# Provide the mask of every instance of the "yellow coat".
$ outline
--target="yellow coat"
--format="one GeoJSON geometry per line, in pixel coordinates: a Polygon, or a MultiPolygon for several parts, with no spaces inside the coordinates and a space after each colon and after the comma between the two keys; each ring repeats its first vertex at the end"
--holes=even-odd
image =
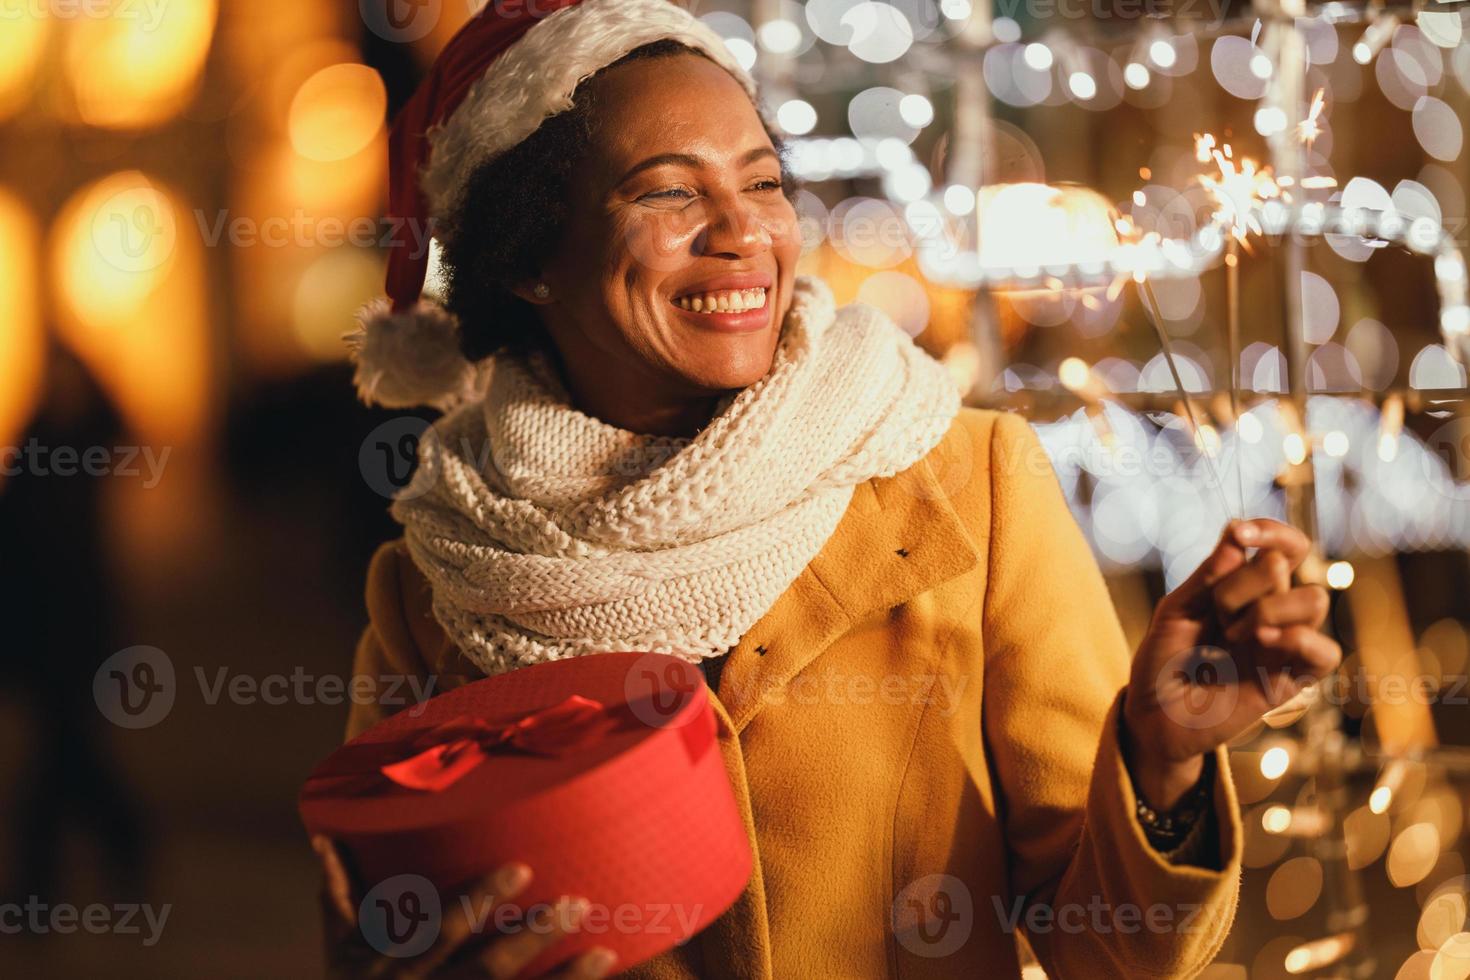
{"type": "MultiPolygon", "coordinates": [[[[694,940],[624,975],[641,978],[962,978],[1019,976],[1016,921],[1051,978],[1173,978],[1195,976],[1216,955],[1234,917],[1240,876],[1241,827],[1225,749],[1216,750],[1215,802],[1222,870],[1168,864],[1151,848],[1135,820],[1133,790],[1118,749],[1118,707],[1131,656],[1100,571],[1068,510],[1049,461],[1029,426],[1017,416],[965,408],[937,449],[904,473],[860,485],[836,532],[778,601],[730,652],[715,700],[724,756],[757,858],[755,873],[740,901],[694,940]]],[[[478,673],[449,643],[430,613],[429,591],[400,541],[383,546],[371,564],[366,597],[371,621],[357,652],[356,674],[436,676],[438,692],[478,673]]],[[[361,731],[384,713],[370,703],[353,707],[348,734],[361,731]]]]}

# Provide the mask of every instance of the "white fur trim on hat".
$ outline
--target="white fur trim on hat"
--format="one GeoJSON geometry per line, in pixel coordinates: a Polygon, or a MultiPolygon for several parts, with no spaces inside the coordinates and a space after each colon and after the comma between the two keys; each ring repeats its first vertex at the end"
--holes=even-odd
{"type": "Polygon", "coordinates": [[[411,310],[393,314],[390,302],[385,297],[367,304],[358,313],[358,330],[345,336],[356,367],[354,381],[362,401],[391,409],[430,406],[446,411],[474,394],[478,371],[463,355],[458,344],[458,327],[454,316],[434,301],[421,301],[411,310]]]}
{"type": "Polygon", "coordinates": [[[473,85],[462,104],[429,136],[432,150],[420,180],[433,217],[447,231],[472,173],[480,166],[526,139],[549,117],[570,109],[579,82],[639,47],[658,40],[673,39],[701,51],[734,75],[754,101],[759,97],[755,80],[744,70],[719,35],[688,12],[666,0],[585,0],[547,16],[498,57],[485,75],[473,85]]]}

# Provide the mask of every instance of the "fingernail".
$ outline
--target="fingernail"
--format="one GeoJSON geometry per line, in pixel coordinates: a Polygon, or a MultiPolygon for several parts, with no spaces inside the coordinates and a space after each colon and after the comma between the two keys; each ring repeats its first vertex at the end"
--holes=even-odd
{"type": "Polygon", "coordinates": [[[1280,628],[1273,626],[1262,626],[1257,631],[1257,636],[1260,641],[1266,643],[1276,642],[1281,636],[1281,632],[1280,628]]]}
{"type": "Polygon", "coordinates": [[[568,928],[574,928],[582,921],[590,906],[590,902],[584,898],[576,898],[568,901],[565,907],[565,915],[568,928]]]}
{"type": "Polygon", "coordinates": [[[1251,544],[1258,540],[1260,536],[1260,531],[1255,525],[1247,523],[1242,523],[1236,527],[1236,536],[1239,541],[1244,544],[1251,544]]]}
{"type": "Polygon", "coordinates": [[[501,868],[496,874],[496,886],[502,896],[511,896],[517,894],[529,883],[531,875],[530,870],[526,865],[517,863],[501,868]]]}
{"type": "Polygon", "coordinates": [[[615,965],[617,960],[616,954],[607,948],[599,947],[589,952],[587,956],[587,966],[593,972],[593,976],[601,977],[607,975],[615,965]]]}

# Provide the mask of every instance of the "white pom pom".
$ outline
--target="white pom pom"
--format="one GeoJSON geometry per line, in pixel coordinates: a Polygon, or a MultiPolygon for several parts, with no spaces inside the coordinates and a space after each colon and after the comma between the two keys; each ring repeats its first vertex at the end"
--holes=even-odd
{"type": "Polygon", "coordinates": [[[379,298],[358,312],[358,329],[344,336],[356,367],[354,382],[362,401],[388,408],[428,406],[445,411],[474,394],[477,371],[459,350],[457,321],[439,304],[423,300],[408,312],[394,313],[387,298],[379,298]]]}

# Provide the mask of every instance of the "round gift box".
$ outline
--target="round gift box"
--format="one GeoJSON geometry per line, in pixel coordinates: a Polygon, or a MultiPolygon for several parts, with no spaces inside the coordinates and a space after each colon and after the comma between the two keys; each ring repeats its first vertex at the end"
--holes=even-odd
{"type": "MultiPolygon", "coordinates": [[[[300,795],[300,813],[309,833],[329,835],[347,850],[360,891],[359,920],[365,939],[388,956],[411,957],[431,945],[445,916],[461,914],[459,894],[508,861],[522,861],[533,870],[532,882],[500,912],[472,908],[471,918],[491,937],[500,927],[547,928],[557,899],[581,895],[591,903],[580,927],[529,965],[519,976],[535,977],[593,946],[607,946],[619,956],[615,970],[627,969],[685,941],[713,921],[740,896],[752,871],[752,855],[717,742],[715,717],[700,670],[678,658],[650,653],[604,653],[530,666],[469,684],[401,711],[349,741],[315,768],[300,795]],[[594,710],[581,703],[587,722],[576,745],[522,747],[493,738],[468,752],[475,760],[446,785],[430,789],[402,786],[383,770],[456,741],[444,732],[503,732],[545,720],[574,696],[597,702],[594,710]]],[[[450,749],[445,757],[465,762],[466,753],[450,749]]]]}

